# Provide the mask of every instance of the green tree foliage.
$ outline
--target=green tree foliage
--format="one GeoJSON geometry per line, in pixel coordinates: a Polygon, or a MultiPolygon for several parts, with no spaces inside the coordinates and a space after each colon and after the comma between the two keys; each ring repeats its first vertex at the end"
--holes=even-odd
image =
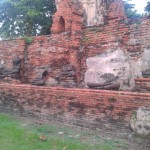
{"type": "Polygon", "coordinates": [[[131,19],[137,19],[141,17],[141,14],[138,14],[136,9],[135,11],[135,5],[129,2],[132,0],[126,0],[125,2],[124,0],[125,12],[127,17],[131,19]]]}
{"type": "Polygon", "coordinates": [[[148,1],[146,6],[145,9],[146,12],[150,13],[150,1],[148,1]]]}
{"type": "Polygon", "coordinates": [[[52,22],[52,16],[56,9],[55,6],[54,0],[0,0],[0,37],[4,38],[8,38],[26,36],[31,36],[45,34],[49,34],[49,29],[52,22]]]}

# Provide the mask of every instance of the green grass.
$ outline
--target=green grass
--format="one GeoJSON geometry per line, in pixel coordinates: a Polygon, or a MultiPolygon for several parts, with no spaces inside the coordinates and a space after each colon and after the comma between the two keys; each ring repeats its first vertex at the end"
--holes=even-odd
{"type": "Polygon", "coordinates": [[[21,122],[14,119],[6,115],[0,115],[0,150],[117,150],[117,147],[121,145],[123,147],[122,150],[126,149],[126,146],[122,143],[117,141],[107,140],[103,140],[99,137],[94,134],[95,133],[85,132],[85,131],[78,134],[76,129],[72,129],[61,127],[63,128],[53,125],[43,125],[35,124],[25,125],[21,122]],[[47,137],[47,140],[45,141],[40,140],[39,136],[43,135],[47,137]],[[58,135],[58,131],[63,131],[64,135],[58,135]],[[86,140],[83,139],[86,138],[86,140]]]}

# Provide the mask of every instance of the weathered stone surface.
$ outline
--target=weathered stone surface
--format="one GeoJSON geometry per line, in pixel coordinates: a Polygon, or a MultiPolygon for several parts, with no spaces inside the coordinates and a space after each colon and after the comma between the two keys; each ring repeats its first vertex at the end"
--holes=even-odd
{"type": "Polygon", "coordinates": [[[5,62],[4,60],[0,60],[0,66],[2,66],[6,63],[5,62]]]}
{"type": "Polygon", "coordinates": [[[45,85],[45,81],[43,79],[39,78],[36,79],[31,82],[32,85],[36,85],[41,86],[45,85]]]}
{"type": "Polygon", "coordinates": [[[120,83],[118,82],[114,83],[116,82],[110,82],[105,84],[100,84],[96,83],[98,84],[94,83],[90,83],[87,85],[91,88],[105,89],[112,90],[110,89],[115,90],[119,90],[120,86],[120,83]]]}
{"type": "Polygon", "coordinates": [[[150,49],[148,48],[149,49],[145,49],[142,56],[138,62],[139,67],[142,73],[143,77],[147,77],[145,78],[150,77],[150,49]]]}
{"type": "Polygon", "coordinates": [[[86,26],[90,26],[104,24],[105,22],[105,17],[107,13],[107,2],[105,2],[102,0],[78,0],[82,3],[84,11],[84,22],[86,26]]]}
{"type": "Polygon", "coordinates": [[[42,79],[44,77],[48,74],[48,71],[45,69],[41,69],[43,70],[40,69],[38,70],[37,71],[37,77],[42,79]]]}
{"type": "Polygon", "coordinates": [[[17,58],[13,60],[12,64],[13,68],[12,69],[8,69],[7,65],[6,65],[4,60],[1,60],[0,63],[0,78],[2,79],[6,77],[11,77],[12,78],[19,79],[20,77],[20,73],[19,75],[20,71],[21,67],[20,69],[21,62],[20,58],[17,58]]]}
{"type": "Polygon", "coordinates": [[[120,90],[128,90],[133,88],[134,86],[134,78],[138,76],[141,76],[141,73],[139,72],[137,67],[135,63],[131,61],[131,60],[128,54],[119,48],[115,48],[117,49],[111,49],[104,52],[94,57],[91,57],[87,58],[86,63],[88,69],[85,74],[85,84],[89,87],[99,88],[102,89],[102,88],[107,89],[108,87],[111,89],[115,88],[116,90],[117,86],[120,90]]]}
{"type": "Polygon", "coordinates": [[[19,78],[19,75],[21,62],[20,58],[16,58],[13,62],[13,68],[12,73],[11,73],[14,77],[19,78]]]}
{"type": "Polygon", "coordinates": [[[75,69],[74,65],[70,64],[66,64],[68,65],[63,66],[59,75],[58,80],[60,81],[60,85],[64,87],[76,87],[76,76],[75,69]]]}
{"type": "Polygon", "coordinates": [[[35,68],[36,75],[35,79],[31,81],[31,84],[34,85],[42,86],[43,85],[52,86],[54,83],[54,81],[52,81],[52,78],[47,77],[48,75],[52,70],[53,69],[48,66],[40,66],[35,68]]]}
{"type": "Polygon", "coordinates": [[[45,85],[48,86],[57,86],[58,84],[58,82],[54,79],[50,77],[45,81],[45,85]]]}
{"type": "Polygon", "coordinates": [[[131,127],[136,134],[146,135],[150,134],[150,108],[149,108],[144,107],[140,108],[135,112],[132,114],[130,122],[131,127]]]}
{"type": "Polygon", "coordinates": [[[72,64],[68,64],[64,66],[63,66],[62,70],[63,72],[70,71],[74,71],[75,68],[74,67],[72,64]]]}

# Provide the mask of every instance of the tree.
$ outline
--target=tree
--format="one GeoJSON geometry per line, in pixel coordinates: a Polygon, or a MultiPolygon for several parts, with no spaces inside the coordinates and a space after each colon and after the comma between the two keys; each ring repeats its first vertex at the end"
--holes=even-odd
{"type": "Polygon", "coordinates": [[[135,19],[137,19],[141,17],[141,14],[138,14],[136,9],[135,11],[135,5],[130,3],[131,0],[126,0],[125,2],[124,0],[125,12],[127,17],[134,20],[135,19]]]}
{"type": "Polygon", "coordinates": [[[150,1],[148,1],[146,6],[145,9],[146,12],[150,13],[150,1]]]}
{"type": "Polygon", "coordinates": [[[56,9],[55,6],[54,0],[0,0],[0,23],[1,21],[0,30],[0,37],[3,38],[8,38],[26,36],[31,36],[45,34],[49,34],[50,30],[49,32],[50,25],[52,24],[52,16],[56,9]]]}

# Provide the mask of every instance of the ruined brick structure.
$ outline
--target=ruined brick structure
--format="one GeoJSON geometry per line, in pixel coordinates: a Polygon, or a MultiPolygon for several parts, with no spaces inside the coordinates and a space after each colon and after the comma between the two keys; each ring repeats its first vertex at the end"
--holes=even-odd
{"type": "Polygon", "coordinates": [[[104,122],[109,120],[124,121],[129,121],[132,112],[142,106],[150,106],[150,95],[146,92],[150,92],[150,64],[149,60],[150,52],[150,46],[149,42],[150,38],[150,19],[147,17],[143,17],[140,23],[130,23],[129,19],[125,15],[123,2],[121,0],[97,1],[93,0],[91,4],[84,0],[60,0],[56,2],[58,10],[53,17],[53,24],[51,30],[51,35],[33,37],[31,44],[24,39],[17,39],[0,41],[0,77],[1,81],[0,86],[1,96],[7,101],[9,96],[22,106],[25,111],[33,112],[36,115],[40,115],[57,119],[63,122],[67,120],[68,123],[84,126],[87,122],[89,126],[100,126],[100,122],[104,122]],[[87,14],[88,10],[93,11],[98,13],[87,14]],[[102,89],[101,90],[83,89],[84,88],[102,89]],[[117,91],[104,91],[107,89],[117,91]],[[42,87],[33,86],[31,85],[39,85],[42,87]],[[124,92],[129,90],[135,92],[124,92]],[[135,91],[142,92],[139,94],[135,91]]]}

